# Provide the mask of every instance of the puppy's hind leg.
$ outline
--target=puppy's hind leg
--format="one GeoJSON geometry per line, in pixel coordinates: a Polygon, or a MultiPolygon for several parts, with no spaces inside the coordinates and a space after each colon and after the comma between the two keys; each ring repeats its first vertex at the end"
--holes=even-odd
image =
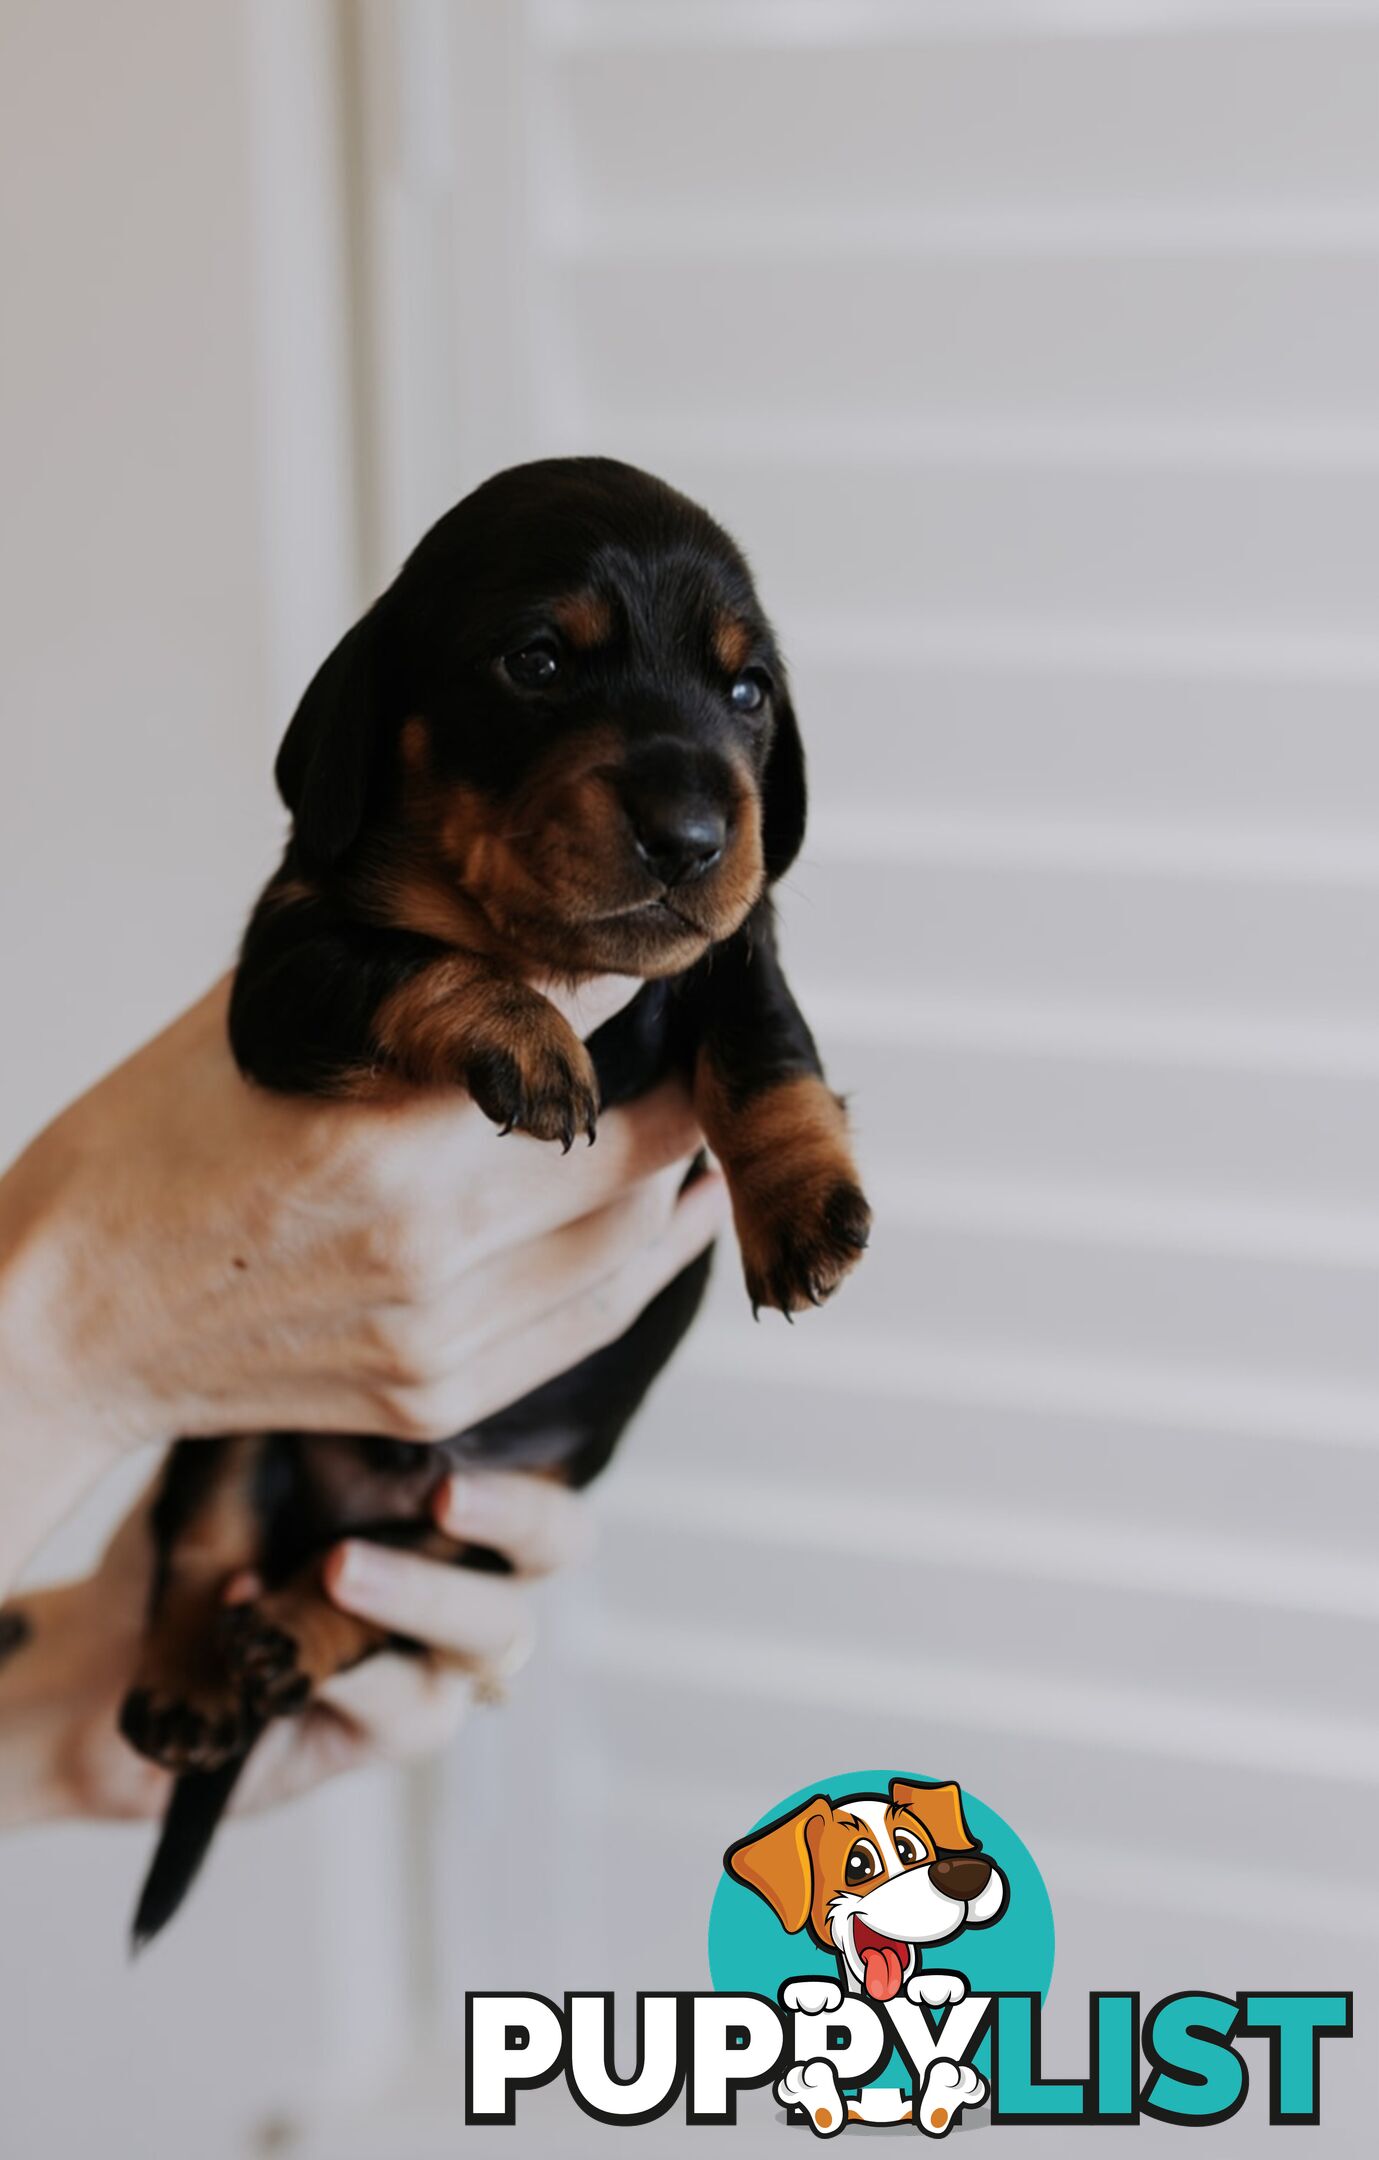
{"type": "MultiPolygon", "coordinates": [[[[317,1556],[280,1587],[224,1612],[220,1625],[224,1655],[238,1679],[247,1708],[256,1719],[267,1719],[299,1712],[326,1681],[356,1665],[381,1648],[402,1646],[387,1628],[342,1609],[330,1600],[323,1581],[324,1556],[317,1556]]],[[[404,1546],[409,1552],[453,1564],[464,1564],[469,1551],[436,1529],[420,1523],[361,1535],[404,1546]]]]}
{"type": "Polygon", "coordinates": [[[255,1484],[263,1447],[262,1435],[246,1435],[220,1441],[179,1442],[170,1456],[151,1522],[156,1550],[149,1619],[134,1680],[120,1711],[120,1731],[137,1751],[175,1772],[213,1769],[242,1751],[248,1739],[241,1686],[223,1657],[218,1626],[225,1586],[235,1573],[258,1566],[261,1538],[255,1484]]]}

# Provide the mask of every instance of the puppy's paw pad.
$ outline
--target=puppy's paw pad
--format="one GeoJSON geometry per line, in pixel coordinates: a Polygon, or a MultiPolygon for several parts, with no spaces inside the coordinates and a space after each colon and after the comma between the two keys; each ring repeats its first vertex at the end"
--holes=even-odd
{"type": "Polygon", "coordinates": [[[248,1704],[256,1716],[266,1718],[293,1714],[304,1706],[311,1692],[311,1679],[300,1667],[300,1648],[295,1637],[252,1603],[229,1608],[222,1618],[222,1640],[226,1658],[239,1677],[248,1704]]]}
{"type": "Polygon", "coordinates": [[[219,1692],[200,1701],[169,1696],[152,1687],[136,1686],[126,1695],[119,1715],[119,1731],[139,1754],[175,1773],[216,1768],[240,1751],[244,1738],[244,1720],[239,1702],[229,1691],[219,1692]]]}
{"type": "Polygon", "coordinates": [[[743,1237],[745,1274],[754,1311],[766,1307],[790,1315],[826,1301],[857,1263],[869,1240],[872,1211],[857,1184],[841,1178],[821,1195],[786,1201],[780,1213],[763,1228],[748,1227],[743,1237]]]}
{"type": "Polygon", "coordinates": [[[848,2115],[831,2065],[823,2058],[792,2066],[779,2080],[774,2089],[777,2102],[788,2110],[797,2108],[803,2111],[816,2135],[827,2138],[836,2135],[845,2125],[848,2115]]]}
{"type": "Polygon", "coordinates": [[[941,2056],[933,2062],[925,2079],[917,2116],[920,2128],[932,2136],[946,2135],[964,2107],[981,2106],[987,2097],[987,2083],[971,2065],[957,2064],[941,2056]]]}

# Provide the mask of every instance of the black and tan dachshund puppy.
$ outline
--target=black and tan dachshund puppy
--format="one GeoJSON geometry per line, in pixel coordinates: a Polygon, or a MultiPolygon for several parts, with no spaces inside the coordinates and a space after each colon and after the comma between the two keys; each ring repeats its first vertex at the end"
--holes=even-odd
{"type": "MultiPolygon", "coordinates": [[[[246,1076],[271,1089],[370,1098],[408,1087],[464,1089],[497,1125],[561,1144],[594,1137],[598,1115],[680,1070],[729,1185],[751,1304],[790,1313],[828,1297],[860,1256],[870,1225],[838,1103],[777,959],[769,891],[801,846],[806,808],[804,758],[780,656],[741,552],[705,512],[653,477],[608,459],[533,463],[495,476],[441,520],[313,679],[282,743],[276,778],[294,821],[285,856],[249,923],[231,999],[231,1047],[246,1076]],[[530,978],[582,979],[606,971],[645,978],[636,999],[585,1046],[530,978]]],[[[322,1558],[342,1534],[376,1537],[483,1566],[494,1558],[444,1541],[429,1520],[428,1499],[456,1463],[520,1464],[579,1486],[596,1474],[694,1316],[707,1278],[707,1255],[661,1292],[620,1340],[480,1425],[436,1446],[275,1431],[176,1446],[155,1508],[156,1574],[143,1662],[121,1716],[134,1747],[179,1775],[135,1927],[141,1941],[161,1927],[186,1892],[247,1753],[269,1719],[300,1710],[317,1685],[382,1646],[382,1631],[333,1607],[320,1584],[322,1558]],[[253,1603],[223,1607],[225,1581],[248,1568],[267,1586],[253,1603]]]]}

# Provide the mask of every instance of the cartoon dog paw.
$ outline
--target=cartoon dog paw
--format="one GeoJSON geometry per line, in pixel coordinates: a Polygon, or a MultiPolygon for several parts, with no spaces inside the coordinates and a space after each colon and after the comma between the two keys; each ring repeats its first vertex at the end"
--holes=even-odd
{"type": "Polygon", "coordinates": [[[823,2058],[792,2066],[777,2082],[774,2089],[776,2100],[789,2111],[794,2108],[803,2109],[816,2136],[827,2137],[835,2135],[846,2125],[847,2111],[832,2066],[823,2058]]]}
{"type": "Polygon", "coordinates": [[[919,1972],[907,1982],[905,1992],[910,2002],[935,2008],[958,2003],[965,1999],[968,1992],[966,1981],[960,1974],[937,1971],[919,1972]]]}
{"type": "Polygon", "coordinates": [[[832,2013],[842,2007],[843,1991],[836,1981],[826,1978],[797,1980],[789,1982],[782,1991],[780,1999],[783,2008],[789,2012],[817,2015],[832,2013]]]}
{"type": "Polygon", "coordinates": [[[980,2106],[988,2096],[986,2082],[971,2066],[958,2064],[940,2056],[932,2063],[925,2079],[915,2118],[922,2130],[932,2136],[941,2136],[947,2133],[964,2107],[980,2106]]]}

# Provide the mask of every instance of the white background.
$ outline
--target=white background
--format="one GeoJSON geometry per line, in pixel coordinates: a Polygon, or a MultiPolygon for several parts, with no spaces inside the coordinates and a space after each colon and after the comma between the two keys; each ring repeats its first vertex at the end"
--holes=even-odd
{"type": "MultiPolygon", "coordinates": [[[[0,1848],[0,2150],[48,2156],[429,2155],[454,2149],[457,2016],[465,1986],[701,1986],[703,1926],[721,1847],[796,1784],[858,1763],[957,1777],[1012,1819],[1045,1868],[1060,1931],[1046,2061],[1078,2073],[1088,1987],[1355,1987],[1358,2039],[1326,2050],[1328,2154],[1372,2148],[1375,1822],[1379,825],[1379,9],[1314,1],[581,0],[103,8],[10,0],[0,20],[0,263],[3,267],[3,1064],[0,1135],[10,1146],[222,967],[277,836],[270,750],[313,663],[434,515],[493,467],[553,448],[628,455],[702,496],[746,542],[792,658],[816,785],[810,844],[784,899],[790,969],[859,1125],[879,1227],[864,1273],[826,1316],[752,1330],[728,1252],[710,1313],[603,1489],[598,1568],[551,1600],[544,1651],[510,1708],[410,1785],[370,1780],[231,1838],[176,1932],[131,1976],[120,1952],[142,1833],[41,1832],[0,1848]]],[[[1265,2078],[1260,2051],[1250,2107],[1213,2149],[1257,2151],[1265,2078]]]]}

